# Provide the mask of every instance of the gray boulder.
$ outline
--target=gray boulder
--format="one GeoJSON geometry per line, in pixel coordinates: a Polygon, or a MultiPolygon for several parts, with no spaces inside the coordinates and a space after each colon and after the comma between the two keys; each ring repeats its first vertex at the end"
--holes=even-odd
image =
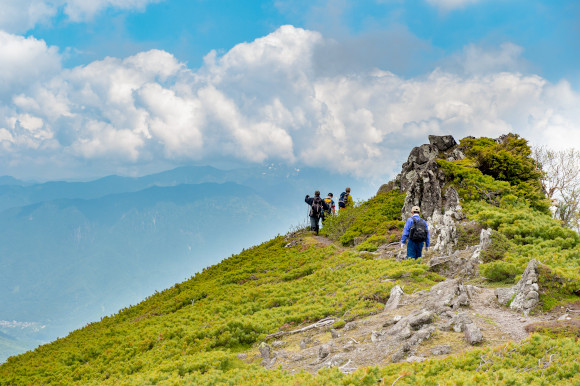
{"type": "Polygon", "coordinates": [[[386,304],[385,305],[384,311],[391,311],[396,309],[399,305],[404,294],[403,289],[399,286],[397,285],[391,289],[389,298],[386,304]]]}
{"type": "Polygon", "coordinates": [[[539,304],[538,266],[538,260],[532,259],[528,264],[521,278],[516,285],[510,288],[499,288],[494,291],[497,298],[498,303],[505,305],[509,304],[510,308],[523,313],[524,316],[528,316],[531,310],[539,304]]]}
{"type": "Polygon", "coordinates": [[[480,330],[475,323],[469,323],[464,326],[464,333],[466,341],[471,345],[474,345],[479,343],[483,341],[483,335],[480,330]]]}
{"type": "Polygon", "coordinates": [[[449,135],[443,136],[430,135],[428,136],[430,144],[435,147],[440,151],[446,151],[453,147],[453,146],[457,145],[457,143],[453,137],[454,136],[449,135]]]}

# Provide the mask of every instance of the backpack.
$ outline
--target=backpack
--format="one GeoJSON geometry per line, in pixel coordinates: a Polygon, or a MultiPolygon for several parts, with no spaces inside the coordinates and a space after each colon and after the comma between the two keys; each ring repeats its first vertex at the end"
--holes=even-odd
{"type": "Polygon", "coordinates": [[[339,207],[341,208],[345,208],[346,206],[347,201],[348,193],[344,192],[342,192],[339,199],[339,207]]]}
{"type": "Polygon", "coordinates": [[[425,221],[421,219],[419,220],[413,218],[413,224],[410,229],[409,236],[410,240],[414,241],[415,242],[425,242],[427,239],[427,230],[426,226],[425,221]]]}
{"type": "Polygon", "coordinates": [[[332,210],[333,202],[332,198],[328,197],[324,198],[324,200],[328,207],[327,213],[329,214],[332,214],[332,210]]]}
{"type": "Polygon", "coordinates": [[[323,216],[323,202],[321,198],[319,197],[315,197],[312,203],[311,207],[310,216],[313,217],[319,217],[323,216]]]}

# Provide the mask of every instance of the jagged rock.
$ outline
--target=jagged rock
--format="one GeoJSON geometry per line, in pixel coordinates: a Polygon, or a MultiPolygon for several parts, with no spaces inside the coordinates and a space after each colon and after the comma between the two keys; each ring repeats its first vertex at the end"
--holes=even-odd
{"type": "Polygon", "coordinates": [[[265,361],[270,361],[272,352],[272,350],[271,346],[264,342],[261,342],[258,348],[260,352],[261,356],[264,360],[265,361]]]}
{"type": "Polygon", "coordinates": [[[319,347],[318,354],[319,359],[323,359],[329,356],[332,351],[332,345],[330,344],[324,344],[319,347]]]}
{"type": "Polygon", "coordinates": [[[479,264],[479,258],[481,254],[482,251],[490,245],[492,241],[491,237],[492,233],[492,228],[487,228],[489,229],[482,229],[480,235],[480,242],[476,247],[475,251],[474,251],[472,256],[471,259],[478,262],[479,264]]]}
{"type": "Polygon", "coordinates": [[[516,285],[510,288],[499,288],[494,291],[499,304],[506,305],[509,303],[509,307],[522,313],[526,316],[528,316],[531,310],[538,305],[539,301],[538,268],[538,260],[532,259],[528,264],[521,278],[516,285]]]}
{"type": "Polygon", "coordinates": [[[430,338],[432,334],[435,330],[435,326],[427,326],[418,331],[409,339],[409,343],[411,346],[415,346],[430,338]]]}
{"type": "Polygon", "coordinates": [[[408,163],[414,163],[418,165],[422,165],[437,158],[438,154],[438,148],[432,145],[425,144],[420,146],[413,148],[408,158],[408,163]]]}
{"type": "Polygon", "coordinates": [[[445,191],[442,204],[444,213],[439,210],[435,210],[429,220],[429,226],[431,241],[431,250],[438,254],[451,254],[455,248],[457,243],[457,229],[456,222],[462,220],[465,216],[459,203],[459,196],[456,190],[449,186],[445,191]]]}
{"type": "Polygon", "coordinates": [[[463,329],[464,331],[466,341],[471,345],[474,345],[479,343],[483,341],[483,335],[480,330],[475,323],[470,323],[465,325],[463,329]]]}
{"type": "Polygon", "coordinates": [[[391,311],[396,309],[399,305],[404,294],[404,293],[401,287],[397,285],[391,289],[389,298],[386,304],[385,305],[384,311],[391,311]]]}
{"type": "Polygon", "coordinates": [[[450,354],[452,351],[452,349],[450,345],[438,345],[440,346],[436,346],[431,349],[431,354],[435,356],[440,355],[450,354]]]}
{"type": "Polygon", "coordinates": [[[416,330],[420,328],[425,324],[431,323],[434,317],[434,313],[430,311],[424,310],[418,314],[409,316],[408,323],[410,327],[416,330]]]}
{"type": "Polygon", "coordinates": [[[456,145],[457,145],[457,143],[453,137],[454,136],[449,135],[443,136],[429,135],[428,137],[431,145],[436,147],[439,151],[445,151],[451,148],[456,145]]]}
{"type": "Polygon", "coordinates": [[[404,343],[406,344],[403,344],[401,348],[400,348],[392,355],[391,360],[394,364],[400,361],[405,358],[408,353],[410,352],[411,348],[411,347],[408,343],[404,343]]]}
{"type": "Polygon", "coordinates": [[[470,300],[470,292],[467,285],[465,287],[459,279],[449,279],[433,286],[422,302],[425,308],[429,310],[433,310],[439,314],[448,310],[450,308],[456,309],[460,307],[469,305],[470,300]]]}
{"type": "Polygon", "coordinates": [[[396,317],[389,319],[383,323],[382,327],[389,327],[395,324],[400,321],[401,317],[397,318],[397,315],[396,317]]]}
{"type": "Polygon", "coordinates": [[[451,162],[454,161],[461,160],[465,158],[465,154],[460,150],[459,149],[455,149],[450,153],[449,153],[446,159],[446,160],[451,162]]]}
{"type": "Polygon", "coordinates": [[[451,329],[456,332],[460,332],[464,331],[466,325],[474,322],[465,313],[461,313],[454,316],[450,320],[445,322],[440,325],[440,329],[446,331],[451,329]]]}

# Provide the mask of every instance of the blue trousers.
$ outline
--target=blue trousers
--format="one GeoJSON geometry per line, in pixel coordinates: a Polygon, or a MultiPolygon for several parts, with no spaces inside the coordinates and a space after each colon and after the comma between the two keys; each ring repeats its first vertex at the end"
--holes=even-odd
{"type": "Polygon", "coordinates": [[[416,259],[420,258],[422,256],[423,242],[415,242],[409,239],[408,238],[407,247],[407,258],[411,258],[416,259]]]}

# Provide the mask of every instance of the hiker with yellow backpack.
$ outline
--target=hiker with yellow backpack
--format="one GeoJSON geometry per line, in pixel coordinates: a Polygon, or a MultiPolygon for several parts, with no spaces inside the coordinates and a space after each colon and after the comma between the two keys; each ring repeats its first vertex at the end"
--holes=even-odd
{"type": "Polygon", "coordinates": [[[327,211],[326,212],[327,215],[335,215],[335,203],[333,199],[333,193],[328,193],[328,196],[325,198],[324,199],[325,202],[328,206],[329,207],[327,211]]]}
{"type": "Polygon", "coordinates": [[[345,209],[353,206],[353,200],[351,194],[350,196],[350,191],[351,191],[350,187],[347,187],[344,192],[341,193],[339,200],[339,212],[345,209]]]}

